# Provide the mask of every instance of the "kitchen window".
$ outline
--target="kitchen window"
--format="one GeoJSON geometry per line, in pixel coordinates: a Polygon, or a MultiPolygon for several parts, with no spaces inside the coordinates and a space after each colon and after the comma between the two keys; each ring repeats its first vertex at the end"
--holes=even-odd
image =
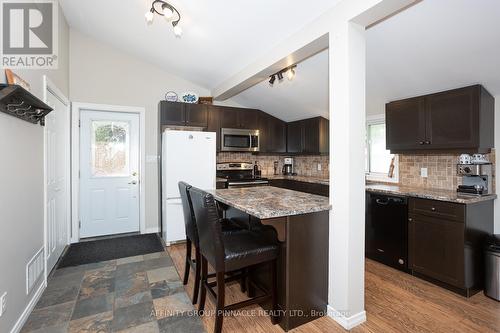
{"type": "Polygon", "coordinates": [[[366,158],[365,167],[367,180],[375,181],[392,182],[397,183],[399,180],[398,156],[390,153],[386,148],[385,119],[382,115],[377,117],[367,117],[366,142],[366,146],[365,150],[366,158]],[[392,162],[394,166],[392,177],[389,174],[392,162]]]}

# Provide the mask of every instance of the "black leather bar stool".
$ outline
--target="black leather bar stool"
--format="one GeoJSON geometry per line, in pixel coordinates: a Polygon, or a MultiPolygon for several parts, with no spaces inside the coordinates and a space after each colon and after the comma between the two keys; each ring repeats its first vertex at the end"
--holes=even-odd
{"type": "MultiPolygon", "coordinates": [[[[193,268],[195,275],[195,279],[192,303],[196,304],[198,297],[201,278],[200,271],[201,273],[201,257],[199,247],[199,242],[198,235],[191,199],[188,191],[192,186],[184,182],[179,182],[178,184],[183,208],[186,236],[186,249],[185,268],[183,282],[184,286],[188,283],[190,268],[193,268]],[[195,260],[192,259],[192,244],[195,248],[195,260]]],[[[240,231],[242,228],[236,224],[233,223],[229,220],[223,219],[219,219],[219,222],[224,233],[231,233],[240,231]]]]}
{"type": "Polygon", "coordinates": [[[199,305],[199,310],[202,314],[204,309],[207,290],[216,303],[216,316],[214,333],[221,333],[224,314],[229,311],[245,307],[253,304],[265,302],[271,300],[272,304],[272,314],[271,319],[273,324],[277,324],[277,261],[279,250],[277,238],[270,240],[268,233],[246,230],[230,234],[224,234],[218,220],[217,207],[212,195],[199,189],[192,187],[189,191],[192,202],[199,238],[200,250],[202,259],[201,286],[199,305]],[[264,292],[264,295],[252,298],[242,302],[225,305],[225,282],[241,279],[242,272],[227,279],[224,275],[230,272],[243,271],[259,264],[270,264],[272,280],[271,290],[265,290],[256,284],[257,288],[264,292]],[[216,282],[208,282],[208,263],[215,269],[216,282]],[[217,287],[217,292],[212,288],[217,287]]]}

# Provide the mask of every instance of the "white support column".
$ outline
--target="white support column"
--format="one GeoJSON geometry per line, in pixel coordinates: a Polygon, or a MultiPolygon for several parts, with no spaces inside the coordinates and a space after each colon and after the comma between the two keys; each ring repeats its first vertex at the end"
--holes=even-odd
{"type": "Polygon", "coordinates": [[[349,329],[367,320],[364,308],[364,269],[365,215],[365,60],[365,27],[355,23],[345,22],[332,29],[329,36],[330,112],[330,198],[333,208],[330,214],[329,263],[329,315],[345,328],[349,329]]]}
{"type": "MultiPolygon", "coordinates": [[[[495,172],[496,177],[494,177],[496,194],[500,192],[500,165],[499,161],[500,137],[500,94],[495,97],[495,124],[494,129],[495,137],[494,141],[495,151],[495,172]]],[[[500,234],[500,200],[496,198],[494,205],[494,234],[500,234]]]]}

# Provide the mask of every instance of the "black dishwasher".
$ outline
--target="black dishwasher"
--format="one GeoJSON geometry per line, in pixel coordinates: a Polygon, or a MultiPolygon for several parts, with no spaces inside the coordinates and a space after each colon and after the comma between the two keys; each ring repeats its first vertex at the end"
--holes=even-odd
{"type": "Polygon", "coordinates": [[[383,195],[367,192],[366,201],[366,227],[365,232],[366,236],[365,249],[366,257],[377,261],[403,271],[408,272],[408,206],[407,198],[403,197],[383,195]]]}

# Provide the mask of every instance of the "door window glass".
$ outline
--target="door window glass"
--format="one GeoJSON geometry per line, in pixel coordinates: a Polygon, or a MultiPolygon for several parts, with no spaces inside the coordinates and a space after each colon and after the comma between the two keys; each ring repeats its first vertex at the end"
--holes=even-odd
{"type": "Polygon", "coordinates": [[[120,121],[97,120],[99,121],[92,121],[91,130],[91,166],[92,176],[96,177],[123,176],[130,176],[129,156],[130,146],[130,122],[120,121]]]}

